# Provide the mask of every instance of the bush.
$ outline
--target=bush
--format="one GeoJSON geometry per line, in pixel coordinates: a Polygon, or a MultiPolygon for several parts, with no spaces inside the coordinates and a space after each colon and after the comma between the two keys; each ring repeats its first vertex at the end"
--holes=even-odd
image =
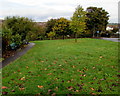
{"type": "Polygon", "coordinates": [[[7,28],[8,27],[3,26],[2,33],[2,53],[4,54],[7,49],[8,51],[8,48],[11,42],[12,34],[12,30],[7,28]]]}
{"type": "Polygon", "coordinates": [[[15,43],[18,47],[19,46],[23,43],[21,40],[21,36],[18,34],[14,35],[13,34],[11,41],[11,43],[15,43]]]}
{"type": "Polygon", "coordinates": [[[17,46],[18,47],[22,45],[23,43],[24,45],[24,41],[28,41],[36,39],[36,38],[38,34],[37,35],[38,28],[36,24],[37,23],[35,23],[30,19],[23,17],[18,17],[12,16],[14,17],[8,17],[4,20],[3,24],[2,37],[2,43],[3,47],[2,45],[3,51],[4,51],[8,50],[8,46],[11,44],[15,43],[17,46]]]}

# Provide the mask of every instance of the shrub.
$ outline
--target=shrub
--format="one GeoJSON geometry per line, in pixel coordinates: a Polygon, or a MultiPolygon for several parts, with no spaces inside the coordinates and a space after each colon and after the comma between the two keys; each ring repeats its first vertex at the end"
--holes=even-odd
{"type": "Polygon", "coordinates": [[[2,53],[4,54],[7,49],[8,51],[8,46],[10,45],[12,36],[12,30],[7,28],[8,27],[3,26],[2,33],[2,53]]]}
{"type": "Polygon", "coordinates": [[[18,17],[12,16],[14,17],[8,17],[4,20],[3,24],[2,37],[3,52],[4,51],[8,50],[8,46],[13,43],[15,43],[17,46],[18,47],[22,45],[23,43],[24,45],[24,41],[27,41],[36,39],[37,35],[38,28],[37,27],[36,23],[35,23],[30,19],[23,17],[18,17]]]}

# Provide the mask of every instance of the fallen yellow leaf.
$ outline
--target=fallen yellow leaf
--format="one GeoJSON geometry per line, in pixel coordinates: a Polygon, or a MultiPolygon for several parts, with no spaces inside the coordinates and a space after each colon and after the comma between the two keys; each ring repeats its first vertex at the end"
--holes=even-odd
{"type": "Polygon", "coordinates": [[[15,71],[14,74],[16,73],[15,71]]]}
{"type": "Polygon", "coordinates": [[[2,86],[2,89],[7,89],[7,87],[6,86],[2,86]]]}
{"type": "Polygon", "coordinates": [[[82,75],[85,77],[86,77],[86,75],[82,75]]]}
{"type": "Polygon", "coordinates": [[[24,90],[26,88],[19,88],[19,90],[24,90]]]}
{"type": "Polygon", "coordinates": [[[23,78],[20,78],[20,80],[25,80],[25,77],[21,77],[23,78]]]}
{"type": "Polygon", "coordinates": [[[91,93],[92,95],[96,95],[96,93],[91,93]]]}
{"type": "Polygon", "coordinates": [[[76,92],[79,92],[79,90],[76,90],[76,92]]]}
{"type": "Polygon", "coordinates": [[[30,67],[26,66],[27,69],[30,67]]]}
{"type": "Polygon", "coordinates": [[[49,73],[46,75],[51,75],[53,73],[49,73]]]}
{"type": "Polygon", "coordinates": [[[101,56],[98,58],[103,58],[103,56],[101,56]]]}
{"type": "Polygon", "coordinates": [[[96,90],[94,88],[90,88],[92,90],[96,90]]]}
{"type": "Polygon", "coordinates": [[[71,66],[74,68],[75,68],[75,66],[71,66]]]}
{"type": "Polygon", "coordinates": [[[43,86],[38,85],[38,88],[43,88],[43,86]]]}

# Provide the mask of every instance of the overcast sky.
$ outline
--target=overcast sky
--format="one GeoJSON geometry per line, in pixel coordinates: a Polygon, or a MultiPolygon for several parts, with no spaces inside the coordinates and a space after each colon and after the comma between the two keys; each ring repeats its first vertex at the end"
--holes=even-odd
{"type": "Polygon", "coordinates": [[[118,21],[118,1],[120,0],[0,0],[0,18],[3,18],[7,16],[24,16],[32,19],[36,21],[40,21],[41,22],[46,21],[52,18],[55,18],[64,17],[68,19],[70,19],[70,18],[75,10],[75,8],[78,6],[76,5],[81,5],[86,11],[86,8],[91,6],[96,7],[101,7],[107,11],[109,13],[110,17],[109,22],[112,23],[117,23],[118,21]]]}

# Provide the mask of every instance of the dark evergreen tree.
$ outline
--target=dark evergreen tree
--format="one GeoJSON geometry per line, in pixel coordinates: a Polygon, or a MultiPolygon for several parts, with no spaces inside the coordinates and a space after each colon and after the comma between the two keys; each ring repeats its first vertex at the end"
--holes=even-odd
{"type": "Polygon", "coordinates": [[[95,36],[97,31],[101,32],[106,30],[106,27],[108,23],[109,17],[108,12],[101,8],[93,7],[88,7],[87,10],[87,14],[85,15],[89,18],[85,20],[87,21],[86,22],[87,30],[91,31],[91,34],[93,34],[93,38],[95,36]]]}

